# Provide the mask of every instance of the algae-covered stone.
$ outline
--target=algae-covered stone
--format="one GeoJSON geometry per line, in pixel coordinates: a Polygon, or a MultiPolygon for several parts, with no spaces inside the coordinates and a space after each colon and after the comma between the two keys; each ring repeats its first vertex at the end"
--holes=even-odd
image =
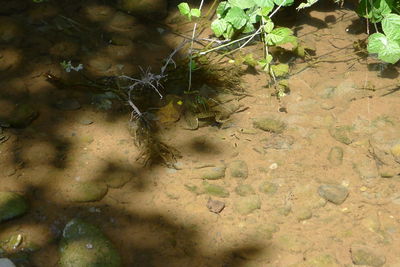
{"type": "Polygon", "coordinates": [[[129,12],[136,15],[145,16],[157,16],[158,18],[163,17],[166,15],[167,11],[167,1],[165,0],[119,0],[119,7],[123,10],[127,12],[129,12]]]}
{"type": "Polygon", "coordinates": [[[241,184],[235,188],[235,192],[239,195],[244,197],[245,196],[254,195],[255,193],[255,192],[251,185],[247,184],[241,184]]]}
{"type": "Polygon", "coordinates": [[[132,177],[132,173],[131,173],[127,171],[112,171],[104,180],[105,183],[111,188],[120,188],[124,186],[125,184],[129,182],[132,177]]]}
{"type": "Polygon", "coordinates": [[[95,226],[78,219],[73,219],[64,227],[62,238],[60,245],[60,259],[59,266],[64,267],[117,267],[121,266],[121,260],[119,255],[114,246],[108,238],[95,226]]]}
{"type": "Polygon", "coordinates": [[[250,195],[252,196],[242,197],[235,201],[235,209],[239,214],[243,215],[247,215],[251,213],[256,210],[261,208],[261,201],[259,197],[255,195],[250,195]]]}
{"type": "Polygon", "coordinates": [[[307,260],[306,261],[291,265],[288,267],[340,267],[343,266],[339,264],[336,258],[328,254],[323,254],[307,260]]]}
{"type": "Polygon", "coordinates": [[[236,160],[232,162],[231,162],[229,166],[230,170],[230,174],[232,177],[245,179],[248,175],[248,167],[246,162],[242,160],[236,160]]]}
{"type": "Polygon", "coordinates": [[[20,195],[16,193],[10,192],[0,192],[0,222],[8,220],[17,217],[26,213],[28,209],[28,205],[25,199],[20,195]]]}
{"type": "Polygon", "coordinates": [[[201,179],[210,180],[215,180],[220,179],[225,177],[225,173],[226,167],[223,165],[219,166],[213,167],[207,167],[199,169],[199,175],[201,179]]]}
{"type": "Polygon", "coordinates": [[[345,187],[341,185],[322,185],[318,188],[318,192],[320,196],[329,201],[335,204],[339,205],[343,203],[347,197],[349,193],[348,189],[345,187]]]}
{"type": "Polygon", "coordinates": [[[33,108],[34,107],[29,104],[20,104],[19,106],[18,104],[8,118],[1,119],[10,125],[12,127],[18,128],[22,128],[26,127],[31,124],[33,120],[35,120],[38,116],[38,111],[33,108]]]}
{"type": "Polygon", "coordinates": [[[65,195],[68,200],[75,202],[88,202],[101,200],[106,194],[108,190],[108,188],[106,184],[102,182],[85,181],[87,182],[76,182],[68,185],[65,189],[65,195]]]}
{"type": "Polygon", "coordinates": [[[376,267],[379,267],[385,264],[386,260],[385,256],[376,254],[376,251],[371,248],[365,246],[359,245],[352,245],[351,248],[351,256],[352,260],[355,265],[364,265],[376,267]]]}
{"type": "Polygon", "coordinates": [[[335,127],[330,129],[330,134],[333,138],[342,143],[348,145],[354,142],[355,138],[354,128],[351,126],[344,125],[346,126],[341,126],[335,127]]]}
{"type": "Polygon", "coordinates": [[[304,221],[312,218],[312,210],[309,208],[302,208],[296,212],[296,217],[299,222],[302,221],[304,221]]]}
{"type": "Polygon", "coordinates": [[[332,147],[329,153],[328,158],[329,162],[334,166],[338,166],[342,164],[343,160],[343,149],[340,147],[332,147]]]}
{"type": "Polygon", "coordinates": [[[185,184],[185,188],[189,191],[197,195],[200,195],[205,193],[205,192],[204,188],[200,187],[200,186],[189,183],[187,184],[185,184]]]}
{"type": "Polygon", "coordinates": [[[203,186],[205,193],[209,194],[209,195],[218,197],[225,198],[229,197],[230,194],[229,193],[226,189],[220,186],[212,184],[205,182],[203,185],[203,186]]]}
{"type": "Polygon", "coordinates": [[[259,187],[259,191],[266,194],[271,195],[275,194],[277,191],[279,186],[276,184],[268,181],[264,181],[259,187]]]}
{"type": "Polygon", "coordinates": [[[282,133],[286,128],[287,127],[285,123],[277,119],[266,117],[268,118],[258,118],[253,121],[253,126],[256,128],[266,131],[274,133],[282,133]]]}
{"type": "Polygon", "coordinates": [[[397,163],[400,163],[400,144],[397,144],[392,147],[391,148],[391,152],[394,158],[397,163]]]}

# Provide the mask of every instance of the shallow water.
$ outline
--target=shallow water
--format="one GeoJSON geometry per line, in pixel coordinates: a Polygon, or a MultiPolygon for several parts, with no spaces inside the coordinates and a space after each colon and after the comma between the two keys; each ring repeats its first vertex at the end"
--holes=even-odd
{"type": "MultiPolygon", "coordinates": [[[[21,234],[24,241],[5,255],[29,266],[56,266],[59,258],[58,243],[61,232],[67,222],[78,216],[98,226],[113,242],[121,254],[124,266],[288,266],[352,266],[351,250],[352,244],[364,244],[386,260],[385,266],[395,267],[400,264],[398,241],[400,237],[400,165],[391,153],[400,141],[398,66],[387,67],[372,58],[360,58],[354,53],[353,42],[367,37],[354,11],[321,5],[298,14],[293,27],[300,39],[316,48],[315,61],[296,60],[292,67],[289,82],[290,93],[280,100],[271,95],[275,91],[266,87],[267,79],[263,74],[248,73],[243,75],[242,86],[249,96],[238,101],[246,109],[230,116],[230,125],[221,128],[206,126],[193,131],[185,130],[183,119],[162,126],[161,136],[164,142],[179,151],[178,170],[157,165],[147,168],[135,161],[140,152],[134,144],[127,126],[130,116],[122,104],[100,92],[65,84],[63,90],[48,82],[44,74],[49,72],[66,80],[80,81],[75,73],[68,75],[59,66],[63,59],[83,64],[90,77],[118,74],[121,69],[128,75],[138,74],[138,66],[159,67],[162,60],[180,40],[172,31],[186,29],[180,24],[166,24],[171,31],[160,34],[156,28],[165,27],[118,12],[111,5],[95,3],[26,5],[15,0],[16,5],[0,18],[8,27],[1,36],[0,54],[1,86],[0,110],[2,116],[12,113],[15,106],[27,105],[22,121],[27,124],[20,129],[4,128],[5,142],[0,144],[0,191],[14,191],[26,196],[30,205],[29,212],[23,216],[0,224],[0,241],[21,234]],[[74,202],[73,185],[88,181],[107,185],[108,191],[100,201],[74,202]],[[349,196],[339,205],[324,201],[317,192],[323,184],[340,184],[348,190],[349,196]],[[280,135],[253,128],[252,119],[266,117],[285,122],[286,128],[280,135]],[[222,179],[202,181],[203,166],[228,166],[222,179]],[[248,167],[247,178],[233,177],[231,162],[242,159],[248,167]],[[209,211],[207,205],[210,197],[225,203],[225,208],[218,214],[209,211]],[[243,214],[240,209],[246,201],[252,202],[255,208],[243,214]],[[250,193],[245,197],[238,194],[238,185],[247,185],[250,193]],[[28,261],[20,253],[33,247],[28,261]],[[208,189],[210,184],[218,186],[222,191],[208,189]],[[54,105],[64,100],[64,108],[54,105]],[[108,43],[113,37],[116,45],[108,43]],[[80,107],[73,105],[78,100],[80,107]]],[[[176,12],[172,10],[165,22],[171,22],[176,12]]]]}

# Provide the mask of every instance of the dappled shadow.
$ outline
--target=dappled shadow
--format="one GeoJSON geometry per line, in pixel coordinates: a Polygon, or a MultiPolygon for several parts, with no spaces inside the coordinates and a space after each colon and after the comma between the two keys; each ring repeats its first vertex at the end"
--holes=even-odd
{"type": "MultiPolygon", "coordinates": [[[[58,260],[57,247],[65,224],[73,218],[81,218],[100,227],[116,245],[122,256],[125,266],[187,266],[191,265],[216,266],[237,266],[237,250],[226,248],[212,253],[202,250],[199,244],[200,235],[189,226],[196,224],[195,220],[185,224],[178,222],[168,214],[145,210],[135,196],[148,190],[156,190],[157,179],[149,176],[150,170],[134,162],[139,152],[129,135],[127,129],[115,128],[130,119],[130,108],[114,95],[107,95],[110,89],[105,82],[92,84],[105,77],[112,77],[123,74],[138,77],[141,66],[158,70],[166,56],[175,48],[168,46],[157,29],[161,25],[148,18],[133,17],[117,8],[114,1],[61,1],[36,4],[30,1],[1,1],[0,50],[0,125],[9,139],[0,145],[0,169],[1,191],[13,191],[24,195],[30,203],[30,211],[22,217],[1,223],[0,237],[3,241],[13,234],[21,234],[25,237],[19,246],[3,254],[26,266],[56,266],[58,260]],[[83,179],[107,184],[108,193],[101,201],[88,203],[70,202],[63,187],[83,179]],[[73,67],[83,64],[84,69],[78,73],[65,71],[59,63],[71,61],[73,67]],[[118,151],[111,151],[106,143],[118,143],[118,151]],[[96,135],[101,130],[104,135],[96,135]],[[37,244],[29,247],[29,242],[37,244]]],[[[157,107],[158,95],[150,90],[141,108],[157,107]]],[[[192,146],[196,152],[217,153],[206,144],[195,141],[192,146]]],[[[200,83],[206,74],[213,78],[207,71],[193,80],[200,83]]],[[[241,249],[257,251],[257,246],[246,247],[245,243],[241,249]]],[[[183,87],[176,93],[183,94],[183,87]]],[[[169,93],[168,85],[163,93],[169,93]]]]}

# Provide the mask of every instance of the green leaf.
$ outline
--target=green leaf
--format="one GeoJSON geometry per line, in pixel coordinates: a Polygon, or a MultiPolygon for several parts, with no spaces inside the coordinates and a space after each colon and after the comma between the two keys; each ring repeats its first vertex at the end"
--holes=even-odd
{"type": "Polygon", "coordinates": [[[245,9],[250,8],[255,6],[254,0],[228,0],[228,1],[232,6],[233,7],[237,7],[241,9],[245,9]]]}
{"type": "Polygon", "coordinates": [[[229,23],[227,23],[227,26],[225,32],[223,34],[224,38],[227,39],[231,39],[233,36],[235,32],[235,30],[233,26],[229,23]]]}
{"type": "Polygon", "coordinates": [[[293,35],[293,31],[288,28],[283,27],[279,28],[273,29],[271,33],[267,35],[266,42],[267,45],[276,45],[283,44],[289,42],[286,40],[284,40],[288,37],[293,35]]]}
{"type": "Polygon", "coordinates": [[[282,6],[291,6],[294,2],[294,0],[274,0],[274,3],[279,6],[280,5],[282,4],[282,6]]]}
{"type": "Polygon", "coordinates": [[[178,8],[180,12],[182,15],[186,15],[190,14],[190,8],[188,4],[189,3],[184,2],[182,4],[181,2],[178,6],[178,8]]]}
{"type": "Polygon", "coordinates": [[[267,33],[271,33],[274,28],[274,22],[273,24],[272,20],[268,20],[264,26],[263,30],[267,33]]]}
{"type": "Polygon", "coordinates": [[[211,27],[212,30],[216,36],[217,37],[219,37],[223,35],[223,34],[226,30],[228,26],[228,23],[223,19],[217,19],[212,22],[211,27]]]}
{"type": "Polygon", "coordinates": [[[250,33],[255,31],[255,28],[253,24],[249,21],[250,22],[247,22],[242,32],[243,33],[250,33]]]}
{"type": "Polygon", "coordinates": [[[262,8],[270,8],[272,10],[274,6],[274,1],[272,0],[253,0],[256,5],[262,8]]]}
{"type": "Polygon", "coordinates": [[[268,54],[265,59],[260,60],[259,63],[259,64],[263,71],[268,71],[269,69],[270,63],[271,63],[273,58],[271,54],[268,54]]]}
{"type": "Polygon", "coordinates": [[[235,29],[239,29],[246,25],[248,18],[245,13],[241,8],[235,6],[231,8],[226,15],[225,18],[226,21],[230,22],[235,29]]]}
{"type": "Polygon", "coordinates": [[[201,11],[200,10],[195,8],[196,9],[191,9],[190,12],[191,16],[198,17],[202,16],[201,15],[201,11]]]}
{"type": "Polygon", "coordinates": [[[357,13],[362,17],[368,18],[373,23],[380,22],[386,15],[390,14],[392,10],[391,11],[392,0],[361,0],[360,4],[358,6],[357,13]]]}
{"type": "Polygon", "coordinates": [[[227,1],[221,1],[216,10],[217,17],[220,18],[224,16],[226,12],[231,6],[227,1]]]}
{"type": "Polygon", "coordinates": [[[378,58],[385,62],[393,64],[400,60],[400,43],[387,38],[384,34],[380,33],[375,33],[371,35],[370,35],[368,39],[368,44],[367,49],[369,53],[373,53],[378,54],[378,58]]]}
{"type": "Polygon", "coordinates": [[[307,0],[307,2],[305,3],[301,3],[296,9],[298,10],[306,8],[311,6],[318,2],[320,0],[307,0]]]}
{"type": "Polygon", "coordinates": [[[281,77],[286,76],[289,72],[289,65],[287,64],[279,64],[277,65],[273,65],[271,66],[271,70],[275,76],[276,77],[281,77]]]}
{"type": "Polygon", "coordinates": [[[388,14],[382,21],[382,27],[384,32],[388,39],[395,40],[400,40],[400,15],[394,14],[388,14]]]}

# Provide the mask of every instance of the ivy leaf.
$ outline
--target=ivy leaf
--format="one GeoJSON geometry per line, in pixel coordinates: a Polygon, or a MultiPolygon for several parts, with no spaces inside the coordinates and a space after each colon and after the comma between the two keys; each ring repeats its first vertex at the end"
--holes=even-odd
{"type": "Polygon", "coordinates": [[[212,22],[211,27],[212,30],[216,36],[217,37],[219,37],[223,35],[223,34],[226,30],[228,26],[228,24],[225,19],[221,18],[219,19],[217,19],[212,22]]]}
{"type": "Polygon", "coordinates": [[[235,6],[231,8],[226,15],[225,18],[226,21],[230,22],[235,29],[239,29],[243,27],[247,22],[248,18],[245,13],[241,8],[235,6]]]}
{"type": "Polygon", "coordinates": [[[369,53],[373,53],[378,54],[378,58],[385,62],[393,64],[400,60],[400,43],[397,41],[392,40],[387,38],[384,34],[380,33],[375,33],[371,35],[370,35],[368,39],[368,44],[367,49],[369,53]]]}
{"type": "Polygon", "coordinates": [[[294,0],[285,0],[287,1],[283,0],[274,0],[274,3],[279,6],[280,5],[282,4],[282,6],[291,6],[294,2],[294,0]]]}
{"type": "Polygon", "coordinates": [[[388,14],[382,21],[382,27],[384,32],[388,39],[395,40],[400,40],[400,15],[394,14],[388,14]]]}
{"type": "Polygon", "coordinates": [[[228,0],[228,1],[232,6],[233,7],[237,7],[241,9],[245,9],[254,7],[255,3],[254,4],[254,0],[228,0]]]}
{"type": "Polygon", "coordinates": [[[217,17],[219,18],[223,17],[226,12],[231,6],[227,1],[221,1],[216,10],[217,17]]]}
{"type": "Polygon", "coordinates": [[[181,14],[184,15],[189,15],[190,13],[190,8],[188,4],[189,3],[184,2],[182,4],[181,2],[178,6],[178,8],[181,14]]]}

